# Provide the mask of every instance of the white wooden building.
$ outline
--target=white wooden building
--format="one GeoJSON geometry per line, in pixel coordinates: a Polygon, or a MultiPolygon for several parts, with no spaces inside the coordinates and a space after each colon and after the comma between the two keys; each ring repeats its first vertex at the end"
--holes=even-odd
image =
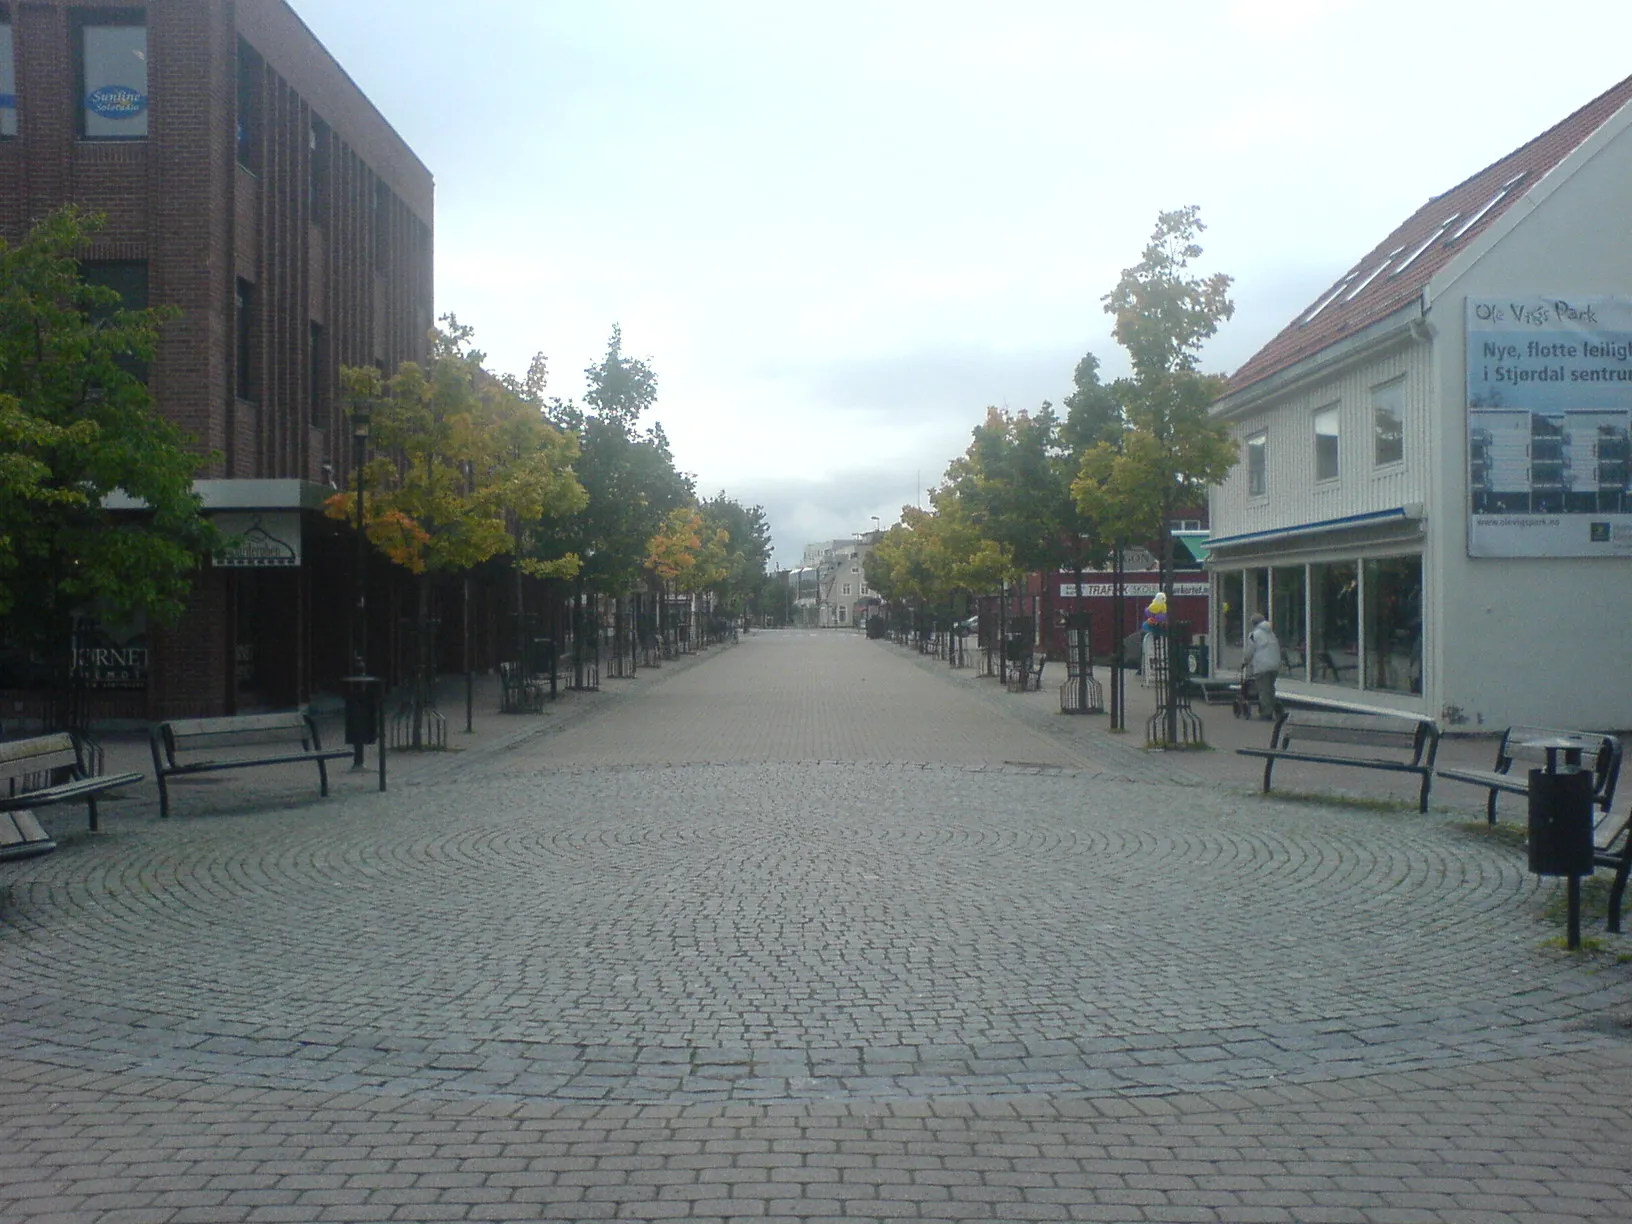
{"type": "Polygon", "coordinates": [[[1358,262],[1238,371],[1214,410],[1242,443],[1242,463],[1211,499],[1212,629],[1222,667],[1238,664],[1243,620],[1258,610],[1270,616],[1289,656],[1282,690],[1434,715],[1448,731],[1523,722],[1608,729],[1632,728],[1632,368],[1632,83],[1629,78],[1502,160],[1431,200],[1358,262]]]}

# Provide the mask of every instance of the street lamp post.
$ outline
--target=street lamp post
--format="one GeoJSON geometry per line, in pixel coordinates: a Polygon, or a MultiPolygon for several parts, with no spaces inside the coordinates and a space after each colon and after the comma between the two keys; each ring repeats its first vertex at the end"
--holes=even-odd
{"type": "Polygon", "coordinates": [[[356,487],[356,543],[355,548],[353,635],[354,726],[350,729],[354,752],[353,769],[364,769],[365,730],[362,706],[369,698],[369,687],[365,680],[367,676],[366,553],[364,465],[371,422],[371,403],[367,398],[357,397],[352,404],[353,475],[356,487]]]}
{"type": "Polygon", "coordinates": [[[363,471],[371,422],[371,405],[367,399],[360,398],[354,401],[351,415],[353,428],[353,471],[356,484],[356,546],[354,580],[354,675],[366,675],[366,580],[365,493],[363,471]]]}

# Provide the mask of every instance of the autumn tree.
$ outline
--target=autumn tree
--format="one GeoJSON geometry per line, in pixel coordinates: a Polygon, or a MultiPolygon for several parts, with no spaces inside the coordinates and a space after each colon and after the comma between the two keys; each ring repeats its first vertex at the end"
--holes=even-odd
{"type": "MultiPolygon", "coordinates": [[[[405,363],[386,381],[373,367],[344,368],[341,382],[348,400],[372,404],[372,456],[362,471],[366,538],[391,560],[417,576],[418,663],[415,680],[414,747],[420,746],[422,711],[427,698],[431,575],[465,570],[514,548],[516,522],[532,523],[571,515],[585,504],[586,497],[573,472],[577,444],[514,395],[514,389],[482,368],[483,354],[471,347],[472,331],[449,315],[432,335],[427,361],[405,363]]],[[[356,489],[330,497],[325,510],[331,517],[351,522],[356,516],[356,489]]],[[[555,572],[570,572],[577,560],[564,553],[549,563],[533,560],[555,572]]]]}
{"type": "Polygon", "coordinates": [[[75,618],[91,617],[107,623],[146,617],[168,624],[180,618],[200,560],[216,540],[192,484],[207,459],[191,449],[191,439],[158,414],[145,380],[145,364],[154,358],[161,327],[174,311],[126,308],[116,291],[87,282],[77,261],[102,220],[71,207],[46,215],[15,246],[0,240],[0,617],[11,645],[46,663],[48,683],[60,685],[68,678],[75,618]],[[109,499],[122,493],[137,510],[117,512],[108,509],[109,499]]]}

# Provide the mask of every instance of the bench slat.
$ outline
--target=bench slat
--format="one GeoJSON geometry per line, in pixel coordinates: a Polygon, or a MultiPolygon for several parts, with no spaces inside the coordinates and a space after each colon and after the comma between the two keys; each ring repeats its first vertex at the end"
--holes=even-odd
{"type": "Polygon", "coordinates": [[[226,734],[245,734],[291,730],[305,730],[308,726],[306,716],[299,712],[285,712],[269,713],[169,721],[163,724],[172,736],[179,739],[226,734]]]}

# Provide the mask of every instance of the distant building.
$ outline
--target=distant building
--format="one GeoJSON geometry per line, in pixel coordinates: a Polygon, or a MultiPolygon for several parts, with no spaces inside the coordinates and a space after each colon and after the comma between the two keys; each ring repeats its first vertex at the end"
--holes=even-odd
{"type": "Polygon", "coordinates": [[[878,603],[877,596],[866,587],[865,559],[875,542],[869,535],[818,542],[806,545],[800,566],[789,572],[796,618],[802,623],[818,627],[850,627],[866,620],[869,610],[878,603]]]}
{"type": "Polygon", "coordinates": [[[129,306],[176,305],[182,318],[167,326],[148,379],[159,409],[217,456],[197,487],[221,527],[246,545],[200,573],[185,619],[173,630],[84,625],[76,658],[99,695],[96,713],[150,718],[300,702],[350,670],[348,636],[353,564],[350,533],[320,515],[320,504],[351,471],[350,430],[337,379],[341,365],[394,366],[423,354],[432,315],[433,182],[430,173],[283,0],[208,0],[109,6],[80,0],[0,4],[0,233],[14,239],[45,212],[70,201],[107,213],[108,225],[85,256],[86,275],[120,290],[129,306]]]}
{"type": "Polygon", "coordinates": [[[1632,638],[1618,624],[1632,593],[1632,250],[1625,237],[1632,198],[1632,87],[1629,78],[1501,160],[1430,200],[1362,258],[1238,370],[1213,411],[1242,444],[1243,462],[1212,498],[1213,627],[1222,651],[1239,647],[1246,615],[1265,611],[1291,657],[1282,690],[1428,714],[1450,726],[1530,722],[1611,729],[1632,726],[1632,638]]]}

